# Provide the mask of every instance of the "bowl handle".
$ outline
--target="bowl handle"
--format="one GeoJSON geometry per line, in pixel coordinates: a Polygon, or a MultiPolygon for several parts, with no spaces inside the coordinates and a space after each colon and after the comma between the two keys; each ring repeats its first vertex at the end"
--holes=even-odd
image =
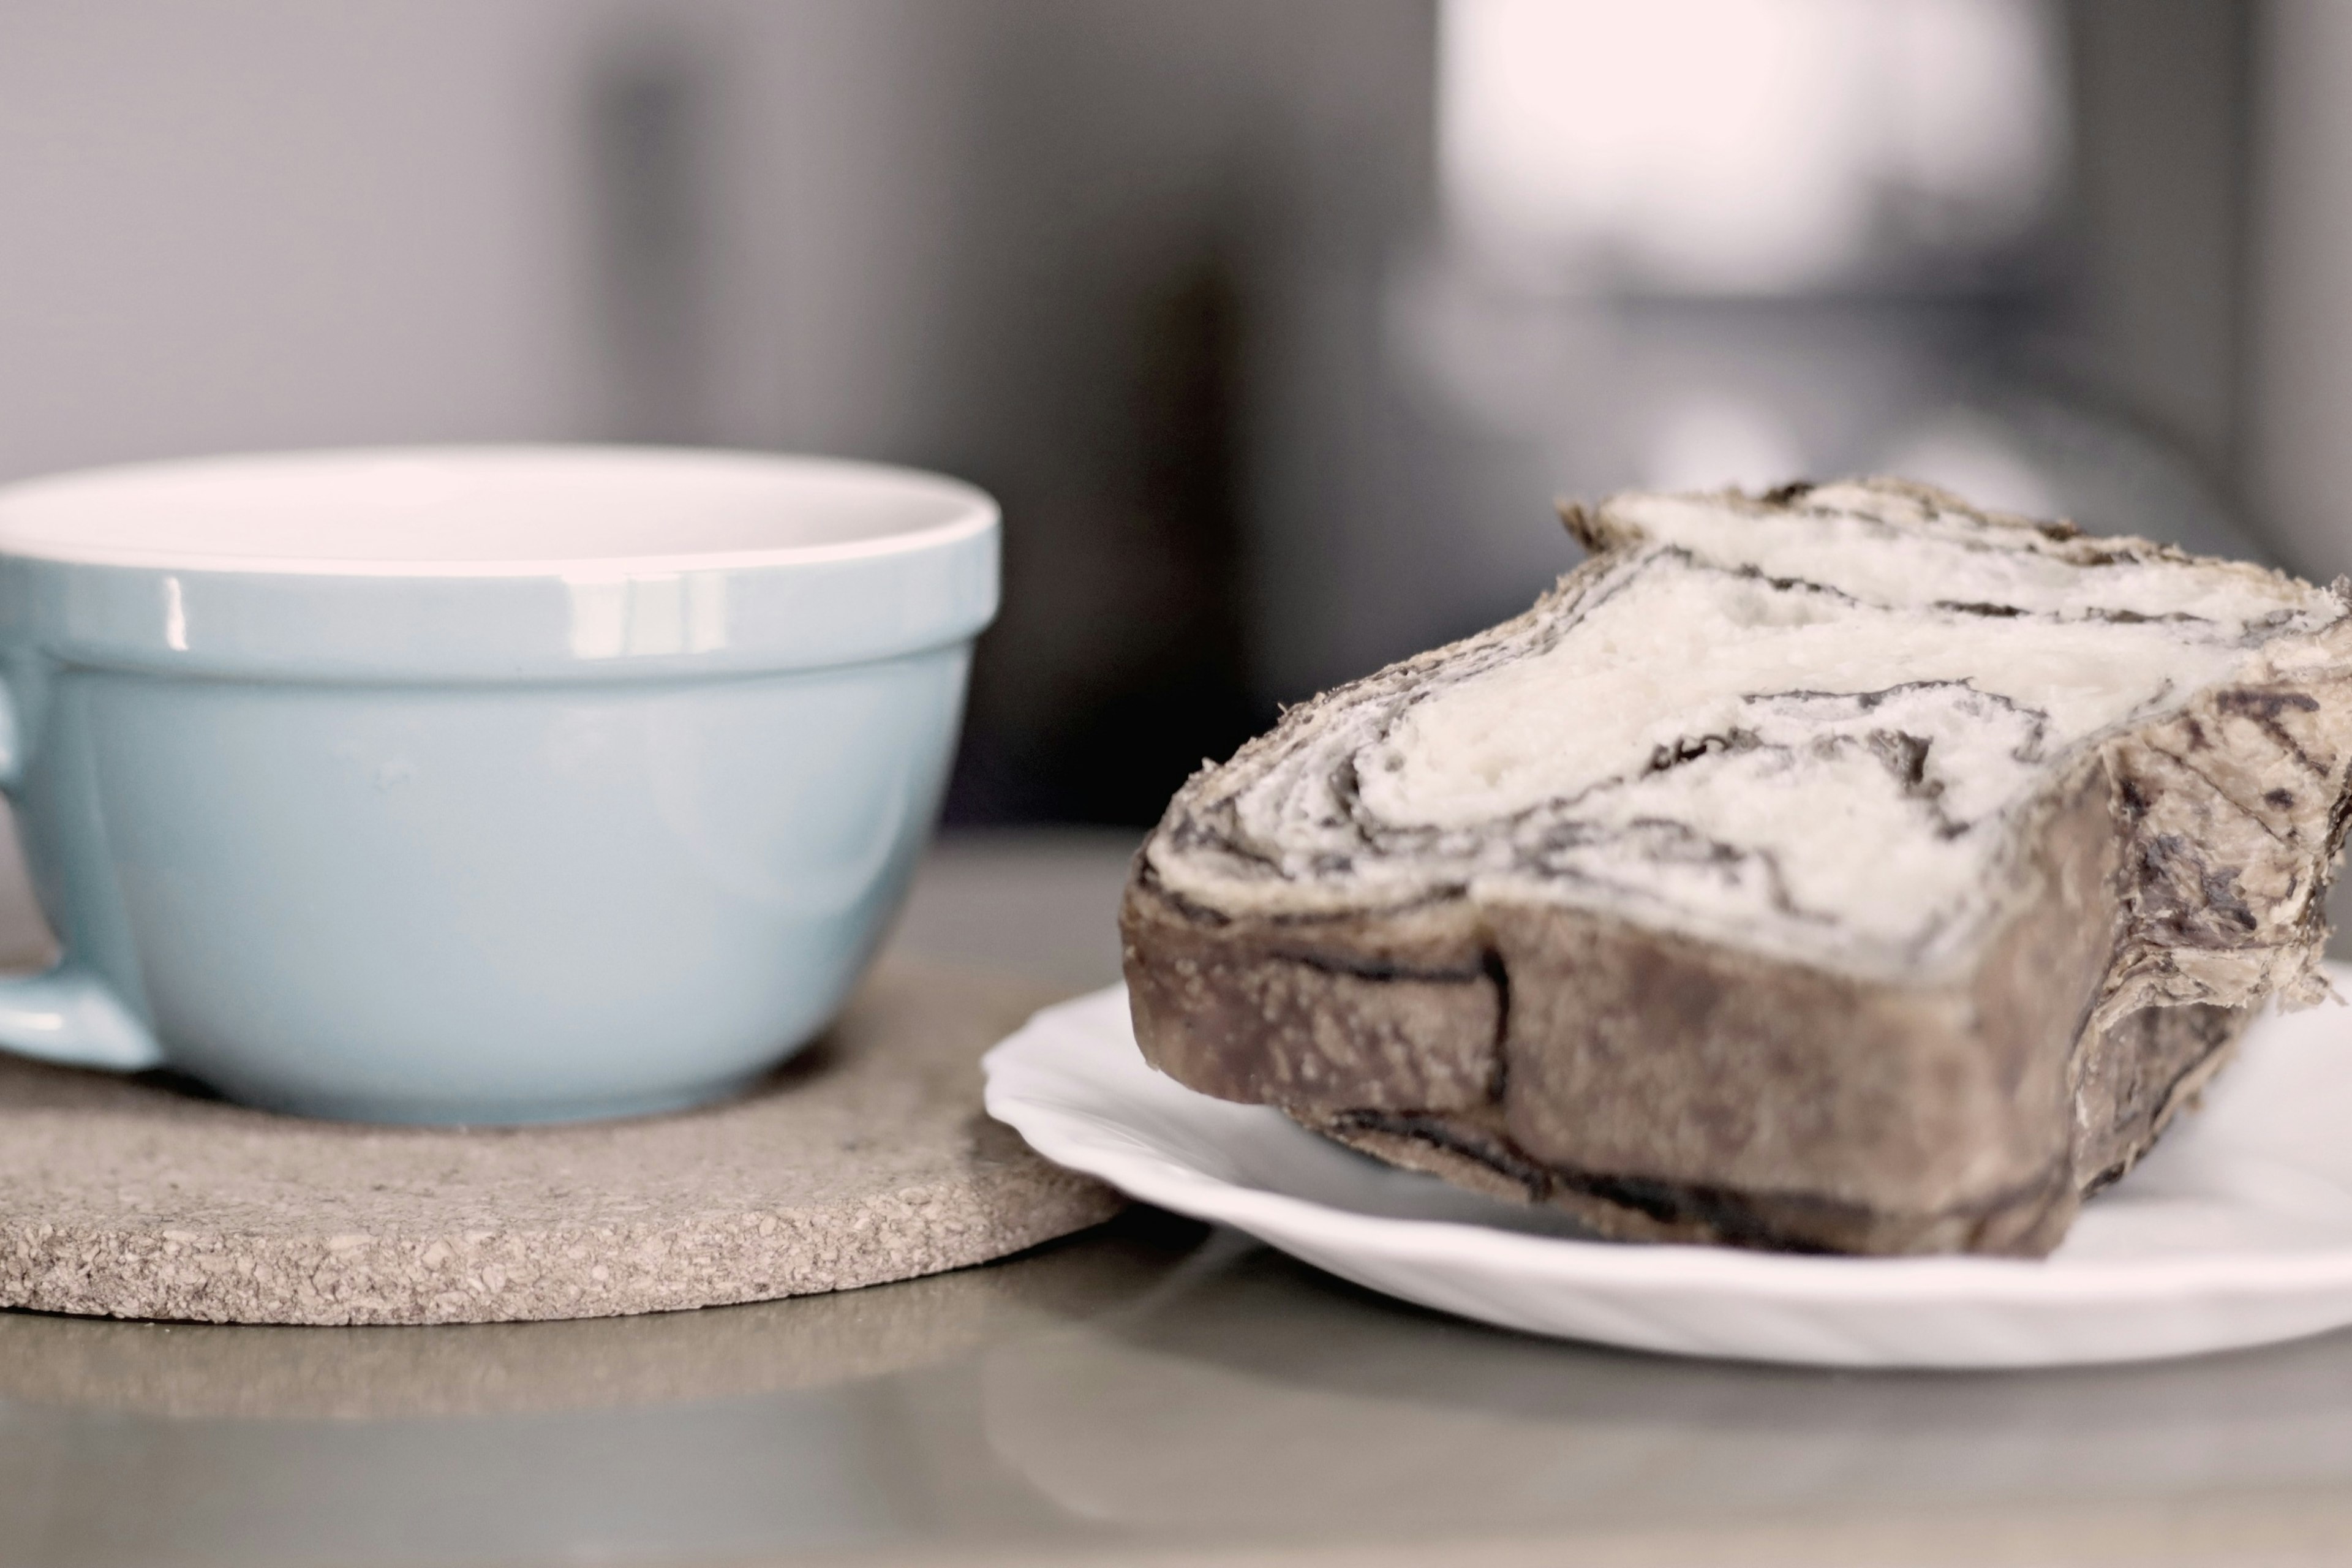
{"type": "MultiPolygon", "coordinates": [[[[52,1062],[116,1070],[136,1070],[161,1066],[164,1056],[150,1032],[99,977],[73,962],[69,954],[47,971],[30,974],[0,975],[0,1049],[52,1062]]],[[[0,683],[0,792],[14,796],[21,774],[22,736],[15,704],[5,683],[0,683]]]]}
{"type": "Polygon", "coordinates": [[[161,1066],[164,1057],[152,1036],[100,980],[68,961],[40,973],[0,977],[0,1048],[20,1055],[68,1065],[129,1071],[161,1066]]]}

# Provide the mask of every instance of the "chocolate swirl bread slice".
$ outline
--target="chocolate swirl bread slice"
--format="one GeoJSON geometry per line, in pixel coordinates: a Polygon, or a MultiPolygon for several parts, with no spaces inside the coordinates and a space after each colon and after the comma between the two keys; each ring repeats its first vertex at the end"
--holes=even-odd
{"type": "Polygon", "coordinates": [[[2126,1171],[2222,1061],[2260,1003],[2322,998],[2323,893],[2345,828],[2352,752],[2352,610],[2344,595],[2252,566],[1979,510],[1922,486],[1874,480],[1742,496],[1626,495],[1566,518],[1592,556],[1523,616],[1320,697],[1182,788],[1138,857],[1121,916],[1135,1026],[1146,1057],[1186,1085],[1226,1099],[1266,1102],[1358,1150],[1499,1195],[1561,1205],[1608,1237],[1873,1253],[2048,1251],[2089,1193],[2126,1171]]]}

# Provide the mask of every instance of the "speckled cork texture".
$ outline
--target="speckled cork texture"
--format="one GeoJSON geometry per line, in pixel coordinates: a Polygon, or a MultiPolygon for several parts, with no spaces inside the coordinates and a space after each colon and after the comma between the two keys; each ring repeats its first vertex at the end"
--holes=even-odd
{"type": "Polygon", "coordinates": [[[873,974],[833,1032],[742,1099],[694,1112],[623,1121],[519,1130],[395,1129],[306,1121],[189,1097],[131,1080],[0,1058],[0,1305],[65,1313],[215,1322],[364,1324],[473,1322],[614,1316],[845,1289],[984,1262],[1100,1222],[1120,1205],[1108,1188],[1048,1164],[981,1110],[980,1054],[1051,997],[1016,981],[901,963],[873,974]]]}

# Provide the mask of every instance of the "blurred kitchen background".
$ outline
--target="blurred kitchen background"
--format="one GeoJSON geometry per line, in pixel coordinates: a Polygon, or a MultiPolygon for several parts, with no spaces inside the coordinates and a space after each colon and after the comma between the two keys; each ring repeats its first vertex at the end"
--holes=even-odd
{"type": "Polygon", "coordinates": [[[1577,555],[1550,518],[1552,497],[1895,469],[1990,501],[2335,574],[2352,567],[2352,12],[2342,0],[29,0],[0,7],[0,477],[167,454],[351,443],[539,439],[713,443],[898,459],[967,476],[996,493],[1008,514],[1006,607],[980,658],[951,821],[1147,823],[1181,777],[1311,691],[1521,608],[1577,555]]]}

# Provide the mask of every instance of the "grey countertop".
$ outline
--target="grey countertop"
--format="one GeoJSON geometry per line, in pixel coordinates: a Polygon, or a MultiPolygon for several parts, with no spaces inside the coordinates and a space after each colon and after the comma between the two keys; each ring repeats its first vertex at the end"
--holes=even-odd
{"type": "MultiPolygon", "coordinates": [[[[2054,1373],[1862,1375],[1679,1362],[1524,1338],[1440,1317],[1361,1292],[1230,1234],[1139,1210],[1106,1227],[1001,1265],[842,1295],[632,1320],[425,1329],[262,1329],[106,1322],[0,1312],[0,1564],[717,1563],[2302,1563],[2352,1560],[2352,1334],[2171,1364],[2054,1373]]],[[[934,855],[897,940],[902,951],[1012,970],[1075,991],[1116,976],[1110,914],[1129,844],[1112,836],[1033,835],[951,841],[934,855]]]]}

